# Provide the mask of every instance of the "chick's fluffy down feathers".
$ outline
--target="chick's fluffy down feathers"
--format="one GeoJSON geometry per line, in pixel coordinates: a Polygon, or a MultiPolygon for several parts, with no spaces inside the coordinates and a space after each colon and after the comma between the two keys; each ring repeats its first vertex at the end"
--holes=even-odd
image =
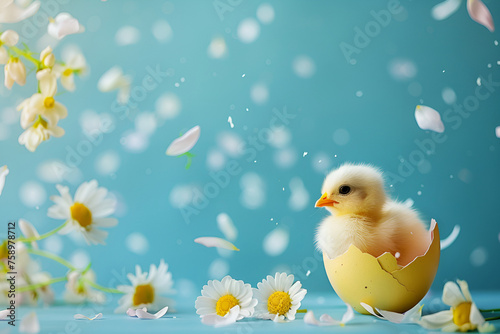
{"type": "Polygon", "coordinates": [[[425,226],[415,211],[401,203],[391,200],[386,196],[383,186],[383,180],[380,172],[372,166],[347,164],[330,173],[325,180],[323,187],[323,192],[328,194],[329,198],[335,201],[332,207],[326,207],[332,213],[322,221],[318,227],[316,235],[316,244],[318,248],[332,259],[346,252],[352,243],[362,251],[377,257],[386,252],[392,253],[397,259],[399,265],[406,265],[419,255],[423,255],[427,249],[430,238],[425,226]],[[347,194],[341,194],[338,189],[343,186],[348,186],[351,191],[347,194]]]}

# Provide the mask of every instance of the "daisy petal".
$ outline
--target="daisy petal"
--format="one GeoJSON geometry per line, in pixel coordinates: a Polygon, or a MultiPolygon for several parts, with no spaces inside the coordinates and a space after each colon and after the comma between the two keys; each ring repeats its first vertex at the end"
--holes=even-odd
{"type": "Polygon", "coordinates": [[[436,20],[442,20],[446,19],[458,10],[460,6],[461,2],[461,0],[446,0],[436,5],[431,9],[432,17],[436,20]]]}
{"type": "Polygon", "coordinates": [[[480,326],[482,326],[485,322],[485,320],[481,313],[474,302],[472,304],[470,312],[470,322],[475,325],[480,326]]]}
{"type": "Polygon", "coordinates": [[[166,151],[166,154],[170,156],[177,156],[185,153],[189,151],[194,147],[198,140],[200,136],[200,126],[195,126],[189,130],[184,134],[180,137],[174,140],[169,146],[166,151]]]}
{"type": "Polygon", "coordinates": [[[447,325],[453,323],[453,315],[451,310],[445,310],[447,311],[443,311],[422,317],[418,323],[419,324],[423,327],[427,329],[438,329],[442,328],[447,325]]]}
{"type": "Polygon", "coordinates": [[[316,319],[313,311],[308,311],[305,315],[303,319],[305,324],[317,326],[321,326],[320,322],[316,319]]]}
{"type": "Polygon", "coordinates": [[[1,8],[0,13],[0,23],[16,23],[22,21],[27,18],[33,16],[37,12],[40,7],[41,3],[40,1],[35,1],[31,3],[28,7],[24,8],[19,5],[16,1],[12,1],[6,6],[1,8]]]}
{"type": "Polygon", "coordinates": [[[495,28],[494,27],[494,23],[490,12],[484,3],[480,0],[467,0],[467,9],[470,16],[473,20],[487,28],[490,32],[494,32],[495,28]]]}
{"type": "Polygon", "coordinates": [[[415,112],[415,118],[419,127],[423,130],[429,130],[434,131],[440,133],[444,132],[445,128],[440,115],[437,111],[432,108],[427,106],[417,105],[415,112]]]}
{"type": "Polygon", "coordinates": [[[154,314],[149,313],[145,310],[147,309],[137,309],[136,312],[137,317],[141,319],[158,319],[162,317],[166,314],[168,310],[168,306],[166,306],[154,314]]]}
{"type": "Polygon", "coordinates": [[[458,285],[454,282],[447,282],[444,287],[443,292],[442,301],[446,304],[450,306],[455,306],[463,302],[467,301],[464,297],[458,285]]]}
{"type": "Polygon", "coordinates": [[[332,318],[331,316],[327,314],[324,314],[320,316],[320,320],[323,325],[341,325],[342,323],[342,322],[332,318]]]}
{"type": "Polygon", "coordinates": [[[96,320],[102,318],[102,313],[99,313],[94,316],[95,317],[90,318],[84,315],[80,314],[76,314],[74,315],[74,319],[79,320],[89,320],[91,321],[96,320]]]}
{"type": "Polygon", "coordinates": [[[204,316],[201,318],[201,322],[206,325],[208,325],[216,327],[222,327],[230,325],[236,322],[239,314],[240,312],[240,306],[236,305],[223,317],[220,316],[216,314],[212,315],[208,315],[204,316]]]}
{"type": "Polygon", "coordinates": [[[284,316],[282,315],[276,314],[272,320],[274,321],[272,322],[279,323],[284,323],[289,321],[286,321],[284,316]]]}
{"type": "Polygon", "coordinates": [[[5,183],[5,179],[8,174],[9,174],[9,168],[8,170],[7,166],[3,166],[1,167],[0,168],[0,194],[1,196],[5,183]]]}
{"type": "Polygon", "coordinates": [[[37,316],[35,312],[32,312],[27,315],[21,320],[19,328],[19,332],[22,333],[35,334],[40,332],[40,325],[37,316]]]}
{"type": "Polygon", "coordinates": [[[467,282],[462,280],[457,280],[457,282],[463,295],[467,301],[472,302],[472,299],[467,282]]]}
{"type": "Polygon", "coordinates": [[[226,249],[235,251],[239,251],[239,249],[229,241],[216,237],[201,237],[196,239],[193,241],[207,247],[214,247],[226,249]]]}
{"type": "Polygon", "coordinates": [[[5,310],[1,310],[0,313],[0,320],[9,320],[10,318],[8,317],[10,313],[10,310],[6,309],[5,310]]]}
{"type": "MultiPolygon", "coordinates": [[[[19,226],[21,231],[26,238],[38,238],[39,234],[35,227],[29,222],[23,219],[19,219],[19,226]]],[[[34,241],[30,243],[34,249],[38,249],[38,244],[34,241]]]]}
{"type": "Polygon", "coordinates": [[[449,247],[457,238],[460,232],[460,227],[459,225],[455,225],[452,231],[448,237],[444,239],[442,239],[440,244],[441,246],[441,251],[449,247]]]}
{"type": "Polygon", "coordinates": [[[373,308],[369,305],[365,303],[361,302],[360,304],[366,311],[380,319],[384,319],[384,318],[377,314],[373,308]]]}
{"type": "Polygon", "coordinates": [[[496,327],[494,325],[487,322],[486,322],[482,325],[478,326],[478,331],[482,333],[489,332],[494,332],[496,331],[496,327]]]}
{"type": "Polygon", "coordinates": [[[354,312],[352,307],[348,304],[347,305],[347,309],[342,318],[341,322],[344,324],[345,324],[351,321],[354,317],[354,312]]]}

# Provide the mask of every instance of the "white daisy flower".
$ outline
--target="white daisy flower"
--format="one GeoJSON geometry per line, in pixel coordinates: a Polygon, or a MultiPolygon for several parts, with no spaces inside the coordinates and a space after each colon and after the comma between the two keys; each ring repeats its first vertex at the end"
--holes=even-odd
{"type": "Polygon", "coordinates": [[[195,305],[198,314],[202,317],[209,315],[217,315],[221,317],[226,317],[235,306],[239,306],[238,314],[235,320],[240,320],[246,317],[251,317],[253,314],[258,301],[252,297],[252,290],[250,284],[246,284],[242,281],[233,279],[229,276],[225,276],[222,281],[214,280],[210,280],[203,288],[201,292],[202,295],[197,298],[195,305]]]}
{"type": "Polygon", "coordinates": [[[130,308],[137,309],[146,307],[148,310],[157,311],[168,305],[172,305],[173,301],[169,298],[165,297],[161,295],[174,293],[172,275],[168,270],[168,266],[162,258],[158,267],[152,264],[148,273],[142,271],[139,265],[136,266],[136,271],[135,275],[129,273],[127,276],[132,285],[121,285],[116,288],[126,294],[119,300],[119,307],[114,311],[117,313],[124,313],[130,308]]]}
{"type": "Polygon", "coordinates": [[[48,209],[48,216],[57,219],[63,219],[67,220],[66,225],[58,233],[65,234],[74,231],[78,231],[84,237],[88,244],[105,244],[104,241],[109,233],[98,228],[102,227],[107,228],[116,226],[118,222],[116,218],[107,217],[114,213],[116,201],[111,198],[107,198],[108,190],[102,187],[99,188],[96,180],[81,183],[75,194],[74,201],[69,193],[69,188],[61,185],[55,185],[62,196],[52,196],[51,198],[56,204],[48,209]]]}
{"type": "Polygon", "coordinates": [[[96,282],[96,276],[93,270],[90,269],[83,274],[79,273],[81,272],[73,271],[68,274],[68,281],[66,285],[66,289],[64,295],[64,299],[67,303],[76,304],[80,304],[85,302],[98,303],[100,304],[105,302],[106,298],[103,293],[92,288],[88,282],[96,282]]]}
{"type": "Polygon", "coordinates": [[[294,320],[296,313],[300,306],[303,298],[304,298],[308,290],[302,288],[300,281],[294,282],[294,276],[283,273],[276,273],[274,278],[269,275],[259,283],[257,285],[258,289],[253,289],[255,298],[257,298],[259,302],[256,308],[256,316],[265,319],[271,319],[277,321],[284,320],[285,316],[289,320],[294,320]]]}
{"type": "Polygon", "coordinates": [[[448,282],[444,285],[442,300],[446,305],[451,306],[450,310],[443,311],[422,317],[418,323],[423,327],[427,329],[442,329],[442,331],[451,332],[459,331],[464,332],[477,329],[481,332],[491,332],[495,331],[495,327],[491,324],[487,323],[477,307],[473,301],[466,281],[457,280],[457,283],[453,282],[448,282]]]}

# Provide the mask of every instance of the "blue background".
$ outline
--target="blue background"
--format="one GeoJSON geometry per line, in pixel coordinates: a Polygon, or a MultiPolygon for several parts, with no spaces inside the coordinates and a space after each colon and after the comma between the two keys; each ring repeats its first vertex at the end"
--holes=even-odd
{"type": "MultiPolygon", "coordinates": [[[[113,127],[77,166],[82,175],[69,184],[72,194],[82,181],[96,179],[120,199],[119,225],[111,229],[106,246],[87,246],[64,236],[61,255],[70,259],[75,251],[89,255],[101,285],[125,284],[125,275],[139,263],[144,269],[164,258],[172,272],[180,298],[197,295],[203,284],[212,277],[209,273],[210,263],[219,258],[228,263],[230,275],[254,285],[268,274],[283,269],[296,274],[308,290],[332,292],[321,263],[314,259],[314,230],[326,211],[313,208],[326,171],[346,161],[371,163],[394,175],[418,148],[414,141],[432,138],[432,133],[419,129],[413,116],[416,104],[429,105],[443,114],[451,107],[442,100],[443,88],[452,87],[459,103],[475,92],[478,76],[500,82],[498,36],[470,19],[463,2],[458,12],[442,22],[432,19],[430,10],[437,2],[401,1],[403,9],[354,57],[357,63],[348,63],[339,46],[343,42],[353,45],[356,27],[363,29],[373,18],[369,11],[387,9],[387,1],[270,1],[276,15],[271,25],[260,24],[260,36],[251,44],[242,43],[235,33],[241,20],[255,17],[260,1],[243,1],[219,17],[211,1],[60,1],[60,11],[70,12],[88,28],[85,33],[67,37],[54,49],[57,56],[65,45],[78,44],[90,64],[90,75],[76,80],[77,92],[61,94],[58,98],[68,108],[69,116],[60,122],[67,135],[44,143],[32,154],[16,142],[21,129],[18,123],[3,125],[8,132],[0,143],[0,165],[8,164],[11,172],[0,200],[1,220],[28,219],[43,233],[61,224],[45,215],[51,203],[48,197],[57,193],[54,183],[45,182],[37,171],[44,161],[68,159],[68,148],[76,149],[85,139],[79,120],[87,109],[112,115],[113,127]],[[197,215],[191,215],[189,223],[170,201],[171,190],[180,185],[202,188],[212,181],[207,156],[213,149],[223,153],[227,161],[236,161],[242,168],[197,215]],[[96,83],[102,74],[115,64],[133,77],[132,87],[137,87],[148,74],[148,67],[169,70],[170,75],[133,108],[123,120],[113,107],[116,93],[99,93],[96,83]],[[266,143],[253,162],[224,153],[217,136],[228,132],[248,143],[247,137],[268,127],[275,109],[285,109],[296,117],[286,126],[292,140],[282,149],[266,143]],[[179,115],[160,124],[143,153],[128,152],[119,140],[134,128],[134,118],[141,112],[155,112],[157,99],[168,91],[177,95],[183,106],[179,115]],[[235,244],[242,250],[228,255],[192,242],[199,236],[223,236],[216,226],[216,215],[226,211],[240,232],[235,244]],[[166,146],[180,134],[195,125],[201,125],[201,139],[192,151],[196,156],[189,171],[184,169],[185,159],[165,156],[166,146]],[[260,175],[265,185],[265,203],[253,210],[241,203],[241,177],[250,172],[260,175]],[[276,227],[289,231],[289,245],[281,255],[271,257],[262,249],[263,238],[276,227]],[[304,210],[294,211],[289,206],[289,181],[296,176],[302,180],[310,198],[304,210]],[[25,206],[20,198],[20,188],[28,181],[39,182],[47,196],[38,208],[25,206]],[[110,150],[120,155],[120,168],[110,175],[102,175],[94,168],[97,157],[110,150]],[[115,33],[124,25],[136,26],[141,36],[136,45],[116,46],[115,33]],[[315,64],[315,73],[309,78],[298,77],[292,67],[295,57],[306,54],[315,64]],[[140,255],[127,249],[125,238],[136,231],[147,237],[149,248],[140,255]],[[174,36],[166,43],[160,43],[150,31],[154,22],[161,19],[169,22],[174,36]],[[211,59],[206,52],[211,39],[223,36],[229,53],[222,59],[211,59]],[[390,73],[391,64],[398,61],[416,68],[416,74],[398,80],[390,73]],[[265,84],[270,95],[266,102],[254,103],[249,92],[255,84],[265,84]],[[286,149],[297,158],[286,168],[276,164],[276,155],[286,149]],[[348,131],[347,143],[335,142],[333,135],[339,128],[348,131]],[[230,115],[235,125],[232,129],[226,120],[230,115]]],[[[443,238],[458,224],[462,231],[453,245],[442,251],[442,260],[433,288],[441,289],[445,281],[461,278],[468,281],[472,289],[499,289],[500,257],[498,196],[500,139],[495,136],[495,127],[500,125],[500,95],[496,91],[455,129],[445,121],[447,139],[402,181],[387,188],[395,199],[411,199],[426,221],[436,218],[443,238]]],[[[30,81],[25,87],[1,88],[0,112],[13,107],[34,92],[36,82],[30,81]]],[[[43,268],[56,276],[65,274],[60,265],[42,260],[43,268]]],[[[24,36],[23,41],[33,46],[44,33],[46,21],[34,36],[24,36]]],[[[500,3],[485,1],[499,23],[500,3]]],[[[34,18],[13,26],[19,31],[34,18]]],[[[50,11],[44,3],[41,13],[50,11]]]]}

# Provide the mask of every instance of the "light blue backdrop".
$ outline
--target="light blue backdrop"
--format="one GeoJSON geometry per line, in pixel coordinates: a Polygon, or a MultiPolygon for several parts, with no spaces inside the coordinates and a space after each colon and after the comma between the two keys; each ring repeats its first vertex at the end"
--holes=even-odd
{"type": "MultiPolygon", "coordinates": [[[[67,106],[70,115],[60,123],[67,135],[42,144],[33,154],[16,142],[21,129],[18,123],[8,124],[8,110],[33,92],[34,83],[1,92],[0,113],[4,114],[0,147],[0,165],[7,164],[11,170],[0,203],[1,220],[26,218],[44,233],[61,223],[46,217],[50,195],[56,194],[55,185],[43,178],[43,163],[52,160],[68,161],[68,149],[77,150],[84,140],[81,123],[87,109],[113,117],[113,128],[76,166],[82,174],[69,184],[73,194],[80,181],[96,179],[116,195],[120,202],[118,227],[109,230],[107,245],[90,247],[63,236],[60,255],[84,261],[89,255],[102,285],[116,284],[139,263],[145,268],[163,258],[168,262],[181,297],[198,290],[211,276],[229,270],[230,275],[254,284],[266,275],[283,268],[299,276],[308,290],[332,291],[320,262],[314,259],[313,231],[326,211],[313,208],[326,170],[348,161],[371,163],[401,178],[394,181],[390,193],[401,201],[411,198],[426,220],[437,219],[443,238],[458,224],[462,230],[456,242],[444,250],[434,287],[440,290],[445,281],[457,278],[468,280],[472,289],[499,289],[500,259],[498,192],[500,185],[500,140],[495,135],[495,127],[500,125],[498,88],[465,118],[446,112],[452,107],[444,102],[442,92],[447,86],[455,92],[459,104],[475,93],[479,76],[485,93],[488,77],[500,82],[498,35],[469,19],[464,2],[456,14],[443,21],[434,21],[429,11],[437,2],[401,1],[402,10],[352,57],[356,64],[349,63],[339,47],[343,43],[355,45],[355,27],[362,29],[375,20],[370,11],[387,9],[388,1],[270,1],[276,14],[273,23],[260,25],[260,34],[253,43],[242,43],[237,36],[238,25],[246,18],[255,18],[260,1],[231,1],[221,20],[212,1],[55,1],[61,11],[71,12],[88,30],[83,34],[66,37],[55,49],[57,55],[65,45],[78,44],[90,64],[90,74],[77,82],[77,92],[61,94],[59,100],[67,106]],[[131,99],[138,104],[124,120],[113,107],[116,94],[97,91],[98,77],[115,64],[133,77],[133,87],[140,86],[150,67],[168,71],[169,75],[143,98],[131,99]],[[221,157],[240,166],[228,185],[217,189],[217,195],[187,221],[171,201],[172,190],[181,185],[202,190],[213,180],[209,162],[221,157]],[[136,114],[155,111],[157,98],[169,92],[177,95],[182,105],[180,115],[161,124],[151,136],[144,152],[128,152],[119,140],[133,130],[136,114]],[[223,147],[233,137],[251,146],[248,137],[268,129],[275,110],[285,110],[294,117],[276,137],[283,142],[264,143],[254,159],[247,162],[247,155],[231,156],[223,147]],[[423,162],[415,164],[424,154],[415,141],[431,140],[433,134],[418,128],[413,113],[417,104],[429,105],[448,117],[444,139],[423,162]],[[242,250],[227,256],[192,242],[198,236],[223,236],[217,227],[216,215],[226,211],[240,232],[235,244],[242,250]],[[184,170],[185,158],[166,157],[165,149],[174,138],[194,125],[201,125],[201,139],[192,151],[196,156],[190,169],[184,170]],[[264,237],[276,227],[289,232],[289,243],[282,255],[270,256],[263,250],[264,237]],[[115,41],[117,30],[126,25],[137,27],[141,36],[136,44],[118,47],[115,41]],[[96,161],[108,152],[119,155],[120,167],[110,175],[102,175],[96,168],[96,161]],[[297,195],[299,204],[308,193],[306,208],[296,211],[289,207],[291,179],[299,178],[306,189],[297,195]],[[253,210],[244,205],[242,186],[248,182],[263,190],[264,200],[248,195],[262,205],[253,210]],[[293,63],[300,55],[312,60],[315,70],[310,78],[301,78],[294,72],[293,63]],[[227,45],[227,57],[215,60],[206,54],[211,40],[223,36],[227,45]],[[171,40],[161,43],[152,35],[152,25],[159,20],[166,20],[172,29],[171,40]],[[148,249],[140,255],[131,251],[125,242],[132,233],[140,233],[147,239],[148,249]],[[23,189],[35,189],[33,204],[40,200],[39,209],[22,204],[23,189]],[[255,84],[266,88],[269,96],[261,101],[250,96],[255,84]],[[258,182],[246,173],[256,173],[264,182],[258,182]],[[231,115],[235,128],[226,121],[231,115]],[[402,169],[411,165],[409,173],[402,169]]],[[[486,0],[496,22],[500,22],[500,3],[486,0]]],[[[44,268],[55,275],[65,273],[57,264],[42,261],[44,268]]],[[[23,36],[28,45],[35,45],[44,29],[37,30],[36,37],[23,36]]],[[[24,22],[13,27],[27,29],[24,22]]],[[[50,12],[47,2],[41,12],[50,12]]],[[[42,247],[55,247],[43,242],[42,247]]]]}

